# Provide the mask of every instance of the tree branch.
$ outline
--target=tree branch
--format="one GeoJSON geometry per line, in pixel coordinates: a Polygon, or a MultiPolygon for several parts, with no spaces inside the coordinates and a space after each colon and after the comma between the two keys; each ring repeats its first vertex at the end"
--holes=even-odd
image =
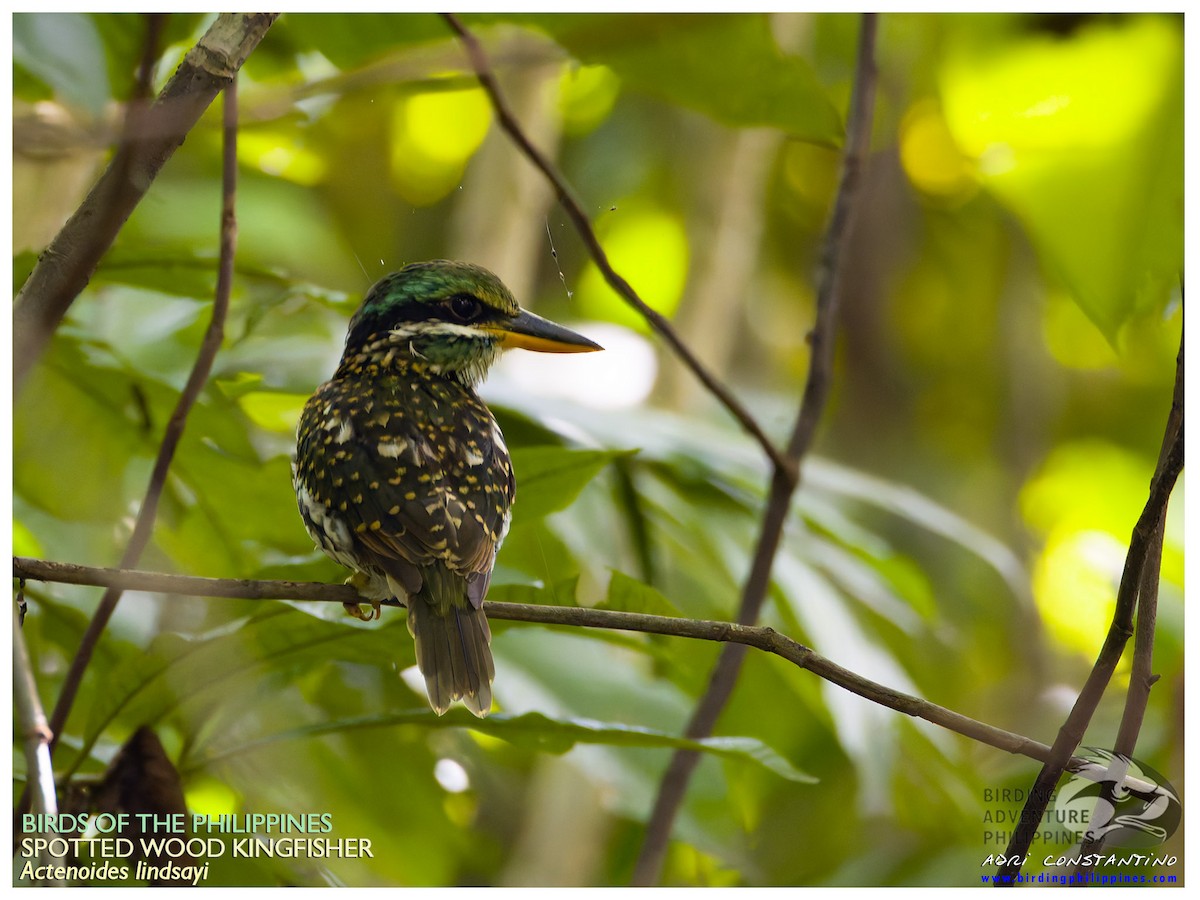
{"type": "MultiPolygon", "coordinates": [[[[136,565],[150,538],[168,471],[185,428],[187,417],[207,381],[222,341],[232,285],[236,230],[235,208],[237,163],[236,150],[237,122],[236,77],[226,88],[224,100],[223,188],[218,275],[211,318],[195,362],[166,427],[132,534],[120,564],[123,569],[136,565]]],[[[122,595],[122,588],[110,584],[98,605],[65,676],[61,691],[50,720],[52,735],[50,750],[54,749],[65,725],[94,650],[122,595]]],[[[24,796],[20,807],[26,806],[24,796]]]]}
{"type": "Polygon", "coordinates": [[[1125,706],[1113,750],[1128,757],[1133,755],[1142,725],[1152,686],[1156,678],[1153,673],[1153,650],[1157,619],[1157,604],[1165,525],[1165,519],[1160,519],[1151,537],[1138,591],[1138,595],[1134,650],[1125,706]]]}
{"type": "MultiPolygon", "coordinates": [[[[735,644],[774,654],[858,696],[910,716],[916,717],[992,747],[1041,761],[1048,758],[1050,747],[856,675],[800,643],[767,627],[598,609],[507,603],[485,601],[488,618],[556,626],[613,629],[735,644]]],[[[305,582],[222,579],[96,567],[19,557],[13,557],[13,578],[68,584],[102,586],[116,591],[131,590],[168,594],[222,598],[298,600],[343,603],[361,603],[361,595],[350,585],[305,582]]],[[[382,605],[401,607],[393,598],[382,605]]]]}
{"type": "Polygon", "coordinates": [[[127,123],[136,127],[125,136],[106,172],[44,252],[16,299],[14,310],[14,391],[18,391],[69,307],[88,282],[97,265],[167,160],[221,90],[231,83],[247,56],[253,51],[279,14],[221,14],[186,57],[152,106],[136,114],[136,98],[127,123]]]}
{"type": "Polygon", "coordinates": [[[50,749],[52,734],[41,704],[18,612],[18,605],[13,603],[13,684],[15,700],[26,757],[27,784],[33,787],[32,798],[32,811],[36,813],[57,814],[57,803],[50,749]]]}
{"type": "MultiPolygon", "coordinates": [[[[1000,868],[998,883],[1013,884],[1021,869],[1019,861],[1024,858],[1040,825],[1050,798],[1074,751],[1080,743],[1133,631],[1133,619],[1142,585],[1148,583],[1146,569],[1152,562],[1157,569],[1158,554],[1151,552],[1164,521],[1171,492],[1184,463],[1183,408],[1184,339],[1181,331],[1173,399],[1148,499],[1132,533],[1110,628],[1091,672],[1051,749],[1051,755],[1037,776],[1005,854],[1013,862],[1000,868]]],[[[1157,573],[1151,580],[1157,591],[1157,573]]]]}
{"type": "Polygon", "coordinates": [[[607,283],[623,300],[643,317],[651,328],[718,401],[760,445],[776,469],[784,473],[789,481],[794,479],[794,465],[780,450],[753,416],[718,378],[706,368],[679,336],[668,319],[646,304],[628,282],[614,270],[584,210],[565,178],[552,161],[535,146],[525,133],[509,106],[479,42],[453,13],[443,13],[443,17],[462,41],[472,67],[496,114],[499,124],[521,151],[552,185],[560,202],[607,283]]]}
{"type": "MultiPolygon", "coordinates": [[[[875,76],[874,52],[876,15],[864,14],[860,31],[855,78],[847,118],[847,142],[832,213],[823,244],[817,290],[816,320],[810,335],[811,352],[808,375],[797,418],[786,451],[788,468],[774,471],[769,496],[749,574],[744,584],[737,621],[748,626],[757,621],[770,584],[771,573],[794,491],[798,485],[800,465],[811,446],[828,397],[831,380],[836,320],[841,291],[841,271],[862,170],[868,152],[873,120],[875,76]]],[[[649,886],[658,883],[673,824],[700,756],[693,751],[677,750],[661,782],[632,879],[634,885],[649,886]]],[[[724,647],[711,675],[708,689],[699,702],[684,733],[692,739],[710,736],[733,691],[745,656],[743,646],[724,647]]]]}
{"type": "MultiPolygon", "coordinates": [[[[1157,677],[1153,673],[1153,651],[1157,620],[1157,606],[1165,523],[1165,517],[1159,521],[1151,538],[1146,562],[1143,567],[1138,593],[1134,656],[1124,712],[1113,750],[1128,757],[1133,755],[1148,703],[1151,688],[1157,677]]],[[[1168,418],[1167,435],[1182,435],[1184,372],[1183,342],[1181,337],[1171,409],[1168,418]]],[[[1162,467],[1175,437],[1169,441],[1164,439],[1157,466],[1162,467]]]]}

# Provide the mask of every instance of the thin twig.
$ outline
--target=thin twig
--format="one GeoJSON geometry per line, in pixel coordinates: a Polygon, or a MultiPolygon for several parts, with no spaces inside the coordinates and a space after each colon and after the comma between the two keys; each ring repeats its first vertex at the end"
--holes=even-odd
{"type": "Polygon", "coordinates": [[[86,285],[98,263],[163,166],[220,91],[232,81],[248,55],[256,47],[279,14],[221,14],[186,57],[152,106],[128,123],[137,127],[121,144],[111,164],[76,211],[46,249],[19,294],[14,307],[14,389],[18,391],[68,309],[86,285]]]}
{"type": "MultiPolygon", "coordinates": [[[[1113,748],[1115,752],[1127,756],[1133,756],[1152,687],[1156,677],[1153,673],[1153,651],[1157,620],[1157,607],[1165,520],[1160,520],[1152,536],[1138,591],[1137,614],[1134,652],[1129,686],[1121,723],[1113,748]]],[[[1182,433],[1184,366],[1182,337],[1176,361],[1177,368],[1171,410],[1168,419],[1168,433],[1182,433]]],[[[1170,442],[1164,440],[1157,466],[1163,466],[1170,442]]]]}
{"type": "MultiPolygon", "coordinates": [[[[235,208],[237,163],[236,152],[237,120],[236,76],[226,89],[224,100],[224,123],[223,185],[218,274],[211,319],[190,374],[165,429],[146,492],[120,566],[124,568],[135,566],[151,537],[158,506],[170,466],[186,425],[188,415],[207,381],[222,341],[232,285],[236,230],[235,208]]],[[[61,691],[50,720],[53,735],[51,749],[57,744],[96,646],[122,595],[122,588],[110,584],[98,605],[65,676],[61,691]]]]}
{"type": "MultiPolygon", "coordinates": [[[[1153,648],[1157,617],[1157,603],[1165,519],[1160,519],[1150,541],[1138,591],[1134,652],[1124,710],[1116,738],[1112,747],[1114,755],[1109,762],[1105,783],[1121,784],[1128,770],[1129,761],[1133,756],[1149,699],[1151,687],[1156,679],[1152,672],[1153,648]]],[[[1082,841],[1079,852],[1080,859],[1072,873],[1079,874],[1095,869],[1094,859],[1102,852],[1109,834],[1105,832],[1093,839],[1082,841]]],[[[1098,796],[1088,821],[1090,825],[1101,826],[1106,823],[1097,819],[1100,808],[1111,801],[1103,793],[1098,796]]]]}
{"type": "Polygon", "coordinates": [[[52,734],[42,707],[16,603],[13,603],[13,689],[25,752],[28,784],[32,786],[32,813],[57,814],[57,802],[50,750],[52,734]]]}
{"type": "Polygon", "coordinates": [[[1159,521],[1151,537],[1138,591],[1137,612],[1132,663],[1125,707],[1113,748],[1114,752],[1127,756],[1133,756],[1149,699],[1151,688],[1156,679],[1153,673],[1153,652],[1157,618],[1157,605],[1165,525],[1165,519],[1159,521]]]}
{"type": "Polygon", "coordinates": [[[632,287],[612,266],[587,215],[564,176],[554,164],[527,136],[509,106],[479,42],[453,13],[442,13],[443,17],[461,40],[480,84],[489,98],[500,125],[521,151],[543,174],[552,185],[560,202],[607,283],[623,300],[643,317],[652,329],[718,401],[760,445],[775,467],[790,480],[794,480],[794,466],[749,411],[715,375],[708,370],[683,341],[667,318],[645,303],[632,287]]]}
{"type": "MultiPolygon", "coordinates": [[[[13,557],[14,577],[35,581],[189,596],[219,598],[297,600],[349,603],[362,603],[362,595],[349,584],[330,584],[317,582],[269,581],[218,578],[160,573],[130,569],[107,568],[21,557],[13,557]]],[[[384,606],[403,607],[397,600],[381,601],[384,606]]]]}
{"type": "MultiPolygon", "coordinates": [[[[735,644],[774,654],[858,696],[1004,751],[1043,761],[1049,754],[1050,747],[859,676],[769,627],[609,610],[486,601],[485,610],[490,619],[527,622],[555,626],[613,629],[735,644]]],[[[361,602],[361,595],[350,585],[305,582],[222,579],[95,567],[19,557],[13,557],[13,577],[31,580],[68,584],[104,586],[116,590],[136,590],[161,594],[224,598],[297,600],[342,603],[361,602]]],[[[382,605],[397,607],[402,604],[390,599],[382,605]]]]}
{"type": "MultiPolygon", "coordinates": [[[[1120,783],[1134,754],[1152,688],[1157,678],[1153,673],[1153,652],[1157,621],[1157,607],[1165,526],[1165,515],[1158,521],[1149,541],[1146,558],[1142,567],[1137,599],[1134,649],[1126,701],[1117,735],[1112,747],[1114,753],[1105,782],[1120,783]]],[[[1167,435],[1178,434],[1182,427],[1183,347],[1181,339],[1171,413],[1168,418],[1167,435]]],[[[1080,862],[1073,870],[1078,875],[1096,868],[1090,860],[1096,858],[1104,849],[1107,832],[1094,839],[1082,841],[1079,853],[1080,862]]],[[[1171,442],[1164,438],[1157,466],[1162,467],[1171,442]]],[[[1096,810],[1089,821],[1095,822],[1096,810]]],[[[1097,798],[1097,805],[1107,798],[1097,798]]]]}
{"type": "Polygon", "coordinates": [[[1147,568],[1156,557],[1151,551],[1156,536],[1163,525],[1170,496],[1184,461],[1183,420],[1183,377],[1184,365],[1183,336],[1181,332],[1174,393],[1160,452],[1159,462],[1152,480],[1148,499],[1132,533],[1117,597],[1116,608],[1108,633],[1091,672],[1052,747],[1051,758],[1045,762],[1030,792],[1005,854],[1012,862],[1000,868],[998,884],[1012,884],[1044,816],[1049,800],[1071,756],[1080,743],[1133,631],[1133,620],[1147,568]]]}
{"type": "MultiPolygon", "coordinates": [[[[874,52],[876,15],[864,13],[860,33],[855,78],[847,119],[847,142],[832,213],[823,243],[817,291],[816,320],[810,336],[811,351],[808,375],[797,418],[785,453],[790,467],[786,478],[780,469],[775,471],[750,571],[743,588],[737,621],[748,626],[757,621],[770,584],[770,577],[802,461],[811,446],[829,394],[837,313],[840,301],[841,273],[862,170],[868,152],[873,119],[875,76],[874,52]]],[[[658,883],[673,824],[684,799],[689,781],[701,757],[688,749],[675,751],[661,782],[632,878],[633,885],[648,886],[658,883]]],[[[745,655],[743,646],[724,647],[710,676],[709,686],[693,713],[685,732],[690,739],[710,736],[735,687],[745,655]]]]}

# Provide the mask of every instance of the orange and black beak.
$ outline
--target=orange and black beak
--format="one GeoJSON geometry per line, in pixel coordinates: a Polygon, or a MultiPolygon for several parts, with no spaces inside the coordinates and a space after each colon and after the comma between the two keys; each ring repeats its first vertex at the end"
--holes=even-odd
{"type": "Polygon", "coordinates": [[[515,318],[491,328],[501,339],[501,346],[505,348],[521,348],[540,352],[559,353],[589,352],[603,350],[601,346],[587,338],[562,326],[522,309],[515,318]]]}

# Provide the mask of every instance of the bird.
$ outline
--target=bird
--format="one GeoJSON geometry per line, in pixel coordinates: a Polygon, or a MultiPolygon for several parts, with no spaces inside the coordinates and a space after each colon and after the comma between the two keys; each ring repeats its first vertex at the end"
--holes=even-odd
{"type": "Polygon", "coordinates": [[[490,712],[495,669],[490,647],[491,633],[483,607],[497,553],[509,527],[516,492],[511,459],[497,421],[476,390],[503,349],[516,348],[555,353],[589,352],[604,349],[590,339],[521,308],[511,292],[493,272],[462,261],[433,260],[408,264],[372,285],[349,323],[344,349],[334,376],[317,388],[302,410],[292,468],[294,488],[302,521],[319,550],[354,573],[347,580],[374,610],[365,613],[359,603],[344,604],[359,619],[378,619],[382,602],[394,598],[404,604],[431,707],[440,717],[457,699],[479,718],[490,712]]]}

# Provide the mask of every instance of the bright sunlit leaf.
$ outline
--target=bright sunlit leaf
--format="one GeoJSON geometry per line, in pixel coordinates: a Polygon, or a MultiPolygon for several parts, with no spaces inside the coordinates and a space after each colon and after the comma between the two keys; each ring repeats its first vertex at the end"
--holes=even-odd
{"type": "Polygon", "coordinates": [[[307,399],[306,395],[259,391],[243,395],[239,401],[242,408],[256,425],[269,430],[290,434],[295,433],[300,414],[307,399]]]}
{"type": "Polygon", "coordinates": [[[1181,272],[1183,177],[1182,32],[1171,19],[1156,16],[1133,16],[1084,28],[1068,38],[1026,37],[989,51],[964,46],[942,69],[941,87],[946,123],[957,144],[976,164],[983,184],[1022,222],[1047,269],[1066,285],[1083,310],[1115,346],[1121,325],[1139,308],[1162,306],[1181,272]]]}

